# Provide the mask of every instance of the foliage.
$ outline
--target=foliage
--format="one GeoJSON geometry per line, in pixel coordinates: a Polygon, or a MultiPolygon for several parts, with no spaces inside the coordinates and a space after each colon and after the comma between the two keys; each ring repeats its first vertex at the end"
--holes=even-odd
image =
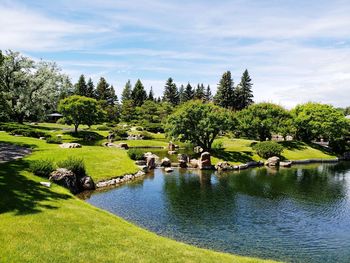
{"type": "Polygon", "coordinates": [[[213,99],[212,93],[209,85],[208,85],[205,91],[205,94],[204,98],[205,102],[211,102],[213,99]]]}
{"type": "Polygon", "coordinates": [[[251,79],[249,75],[248,70],[246,69],[243,74],[241,78],[241,81],[235,90],[235,100],[236,100],[235,104],[235,109],[240,110],[241,110],[247,107],[253,103],[253,99],[252,86],[251,79]]]}
{"type": "Polygon", "coordinates": [[[135,160],[144,160],[144,154],[142,150],[135,148],[131,148],[133,149],[129,149],[127,153],[130,158],[130,159],[135,160]]]}
{"type": "Polygon", "coordinates": [[[214,141],[212,147],[213,150],[222,150],[224,149],[224,145],[222,141],[220,140],[216,141],[214,141]]]}
{"type": "Polygon", "coordinates": [[[151,88],[149,92],[149,94],[147,98],[147,100],[154,101],[155,100],[154,95],[153,88],[151,85],[151,88]]]}
{"type": "Polygon", "coordinates": [[[205,150],[210,150],[212,144],[221,131],[225,131],[231,128],[232,122],[232,118],[230,113],[224,109],[212,104],[204,104],[200,101],[191,101],[182,105],[171,115],[169,117],[166,122],[166,131],[169,137],[181,140],[182,141],[189,141],[201,147],[205,150]]]}
{"type": "Polygon", "coordinates": [[[131,97],[133,101],[135,106],[141,106],[147,99],[147,94],[141,81],[138,79],[131,93],[131,97]]]}
{"type": "Polygon", "coordinates": [[[14,129],[9,132],[13,135],[21,135],[27,137],[31,137],[36,138],[45,137],[49,135],[46,132],[38,130],[39,129],[27,128],[21,128],[17,129],[14,129]]]}
{"type": "Polygon", "coordinates": [[[298,105],[291,112],[294,118],[294,124],[296,128],[296,135],[298,139],[308,142],[312,140],[322,138],[331,142],[343,139],[345,135],[349,132],[350,128],[349,122],[340,111],[336,109],[331,105],[316,103],[309,102],[309,103],[298,105]]]}
{"type": "Polygon", "coordinates": [[[202,82],[202,84],[198,84],[196,89],[194,93],[194,99],[199,100],[200,100],[204,101],[205,99],[205,88],[203,84],[202,82]]]}
{"type": "Polygon", "coordinates": [[[130,80],[128,80],[122,92],[121,100],[124,105],[124,102],[132,99],[131,95],[132,89],[131,83],[130,80]]]}
{"type": "Polygon", "coordinates": [[[116,140],[128,137],[128,130],[119,126],[117,126],[110,130],[110,132],[114,134],[116,140]]]}
{"type": "Polygon", "coordinates": [[[166,83],[165,86],[163,97],[163,101],[165,102],[169,102],[170,104],[175,105],[179,104],[179,93],[176,84],[174,83],[172,78],[169,78],[166,83]]]}
{"type": "Polygon", "coordinates": [[[55,169],[54,165],[52,161],[47,159],[40,159],[42,160],[37,160],[30,162],[30,171],[34,173],[36,175],[42,177],[49,178],[50,175],[55,169]]]}
{"type": "Polygon", "coordinates": [[[64,168],[73,172],[78,178],[82,178],[87,175],[85,166],[84,161],[83,159],[74,157],[69,157],[65,160],[57,162],[57,166],[60,168],[64,168]]]}
{"type": "Polygon", "coordinates": [[[259,142],[254,145],[253,148],[257,153],[259,156],[266,159],[271,157],[274,156],[281,156],[281,154],[283,150],[283,146],[282,146],[276,142],[272,141],[266,141],[262,142],[259,142]]]}
{"type": "Polygon", "coordinates": [[[98,121],[102,119],[105,114],[98,106],[97,101],[94,99],[75,95],[62,100],[61,99],[58,110],[64,115],[66,120],[72,122],[75,128],[76,133],[80,124],[85,124],[89,126],[98,123],[98,121]]]}
{"type": "Polygon", "coordinates": [[[233,109],[234,107],[235,100],[234,95],[234,83],[231,76],[231,73],[232,72],[228,71],[223,74],[218,86],[216,95],[214,96],[214,100],[215,104],[222,107],[227,108],[233,109]]]}
{"type": "Polygon", "coordinates": [[[112,85],[111,87],[107,82],[105,78],[101,77],[97,85],[96,90],[96,99],[99,100],[105,101],[108,105],[112,105],[113,107],[116,103],[117,104],[118,99],[114,89],[112,85]]]}
{"type": "Polygon", "coordinates": [[[77,95],[82,96],[86,96],[87,98],[87,85],[85,79],[85,77],[82,73],[79,78],[77,83],[74,86],[74,94],[77,95]]]}
{"type": "Polygon", "coordinates": [[[56,64],[43,61],[36,62],[29,58],[21,55],[17,52],[7,51],[4,56],[4,60],[0,68],[0,101],[2,110],[13,120],[22,123],[26,117],[36,120],[40,118],[44,118],[46,114],[55,110],[62,91],[66,91],[66,86],[68,77],[62,74],[56,64]]]}
{"type": "Polygon", "coordinates": [[[147,122],[143,124],[144,129],[149,132],[158,133],[158,132],[163,133],[164,131],[164,129],[163,124],[159,123],[153,123],[147,122]]]}
{"type": "Polygon", "coordinates": [[[290,123],[291,117],[290,113],[285,109],[278,105],[270,103],[259,103],[257,104],[252,104],[247,108],[241,111],[236,114],[236,118],[238,122],[235,131],[238,136],[244,136],[248,138],[255,139],[259,139],[260,141],[264,141],[267,139],[271,139],[273,133],[277,134],[283,131],[286,134],[286,125],[290,123]]]}
{"type": "Polygon", "coordinates": [[[62,138],[55,136],[50,136],[46,138],[46,142],[52,144],[61,144],[62,142],[62,138]]]}
{"type": "Polygon", "coordinates": [[[121,111],[120,116],[121,114],[121,120],[126,122],[130,122],[131,121],[135,118],[136,114],[136,109],[135,109],[133,100],[124,100],[121,107],[121,111]]]}

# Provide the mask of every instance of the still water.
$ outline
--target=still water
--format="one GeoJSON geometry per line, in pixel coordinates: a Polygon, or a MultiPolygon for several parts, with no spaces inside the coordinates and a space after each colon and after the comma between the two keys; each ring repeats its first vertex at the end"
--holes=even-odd
{"type": "Polygon", "coordinates": [[[221,173],[192,170],[176,170],[168,175],[159,168],[144,179],[104,192],[95,192],[87,201],[96,206],[109,211],[131,222],[164,236],[202,247],[237,254],[294,262],[350,262],[350,161],[336,164],[323,164],[299,166],[276,170],[263,167],[239,172],[221,173]]]}

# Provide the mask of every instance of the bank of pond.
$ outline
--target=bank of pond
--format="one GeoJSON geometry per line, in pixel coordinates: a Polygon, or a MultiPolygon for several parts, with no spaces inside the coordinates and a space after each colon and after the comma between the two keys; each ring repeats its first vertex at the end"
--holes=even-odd
{"type": "Polygon", "coordinates": [[[202,247],[235,254],[293,262],[350,262],[350,162],[339,162],[339,163],[296,165],[291,168],[272,169],[267,167],[262,167],[239,171],[224,172],[176,169],[170,174],[161,169],[152,170],[144,179],[133,181],[116,188],[103,191],[96,191],[87,196],[86,201],[160,235],[202,247]]]}

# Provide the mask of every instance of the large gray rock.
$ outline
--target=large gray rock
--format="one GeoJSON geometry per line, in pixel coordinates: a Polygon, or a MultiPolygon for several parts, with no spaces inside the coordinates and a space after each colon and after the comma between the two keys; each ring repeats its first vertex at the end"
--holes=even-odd
{"type": "Polygon", "coordinates": [[[234,168],[235,167],[231,166],[231,164],[225,161],[221,162],[218,162],[215,167],[215,169],[219,170],[217,171],[222,171],[233,170],[234,168]]]}
{"type": "Polygon", "coordinates": [[[147,166],[149,170],[155,169],[156,165],[155,158],[154,156],[148,156],[146,160],[146,166],[147,166]]]}
{"type": "Polygon", "coordinates": [[[160,166],[165,167],[170,167],[171,166],[171,162],[169,158],[166,157],[162,159],[160,165],[160,166]]]}
{"type": "Polygon", "coordinates": [[[171,151],[175,151],[175,147],[176,149],[175,145],[176,144],[174,144],[170,141],[168,145],[168,150],[171,151]]]}
{"type": "Polygon", "coordinates": [[[187,155],[185,154],[178,154],[178,156],[177,156],[180,168],[187,168],[188,166],[187,164],[189,159],[187,155]]]}
{"type": "Polygon", "coordinates": [[[65,143],[58,145],[62,148],[80,148],[82,147],[81,144],[77,143],[65,143]]]}
{"type": "Polygon", "coordinates": [[[198,168],[202,170],[207,170],[214,169],[214,168],[211,163],[211,157],[209,152],[203,152],[201,155],[201,156],[198,163],[198,168]]]}
{"type": "Polygon", "coordinates": [[[86,176],[80,179],[80,189],[84,191],[85,190],[94,190],[96,188],[95,185],[94,181],[93,180],[90,176],[86,176]]]}
{"type": "Polygon", "coordinates": [[[64,168],[60,168],[53,172],[52,172],[49,178],[49,180],[57,184],[69,189],[73,194],[76,194],[80,192],[80,189],[78,181],[76,175],[71,171],[64,168]]]}
{"type": "Polygon", "coordinates": [[[280,158],[276,156],[272,157],[270,157],[266,162],[265,164],[268,166],[279,166],[280,162],[280,158]]]}

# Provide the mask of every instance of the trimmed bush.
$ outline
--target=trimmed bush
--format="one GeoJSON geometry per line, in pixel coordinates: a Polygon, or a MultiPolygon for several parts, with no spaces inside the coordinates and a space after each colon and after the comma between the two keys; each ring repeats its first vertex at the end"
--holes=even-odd
{"type": "Polygon", "coordinates": [[[30,163],[30,171],[34,173],[35,175],[47,178],[50,176],[51,172],[52,172],[55,170],[53,162],[50,160],[38,160],[30,163]]]}
{"type": "Polygon", "coordinates": [[[11,131],[10,134],[13,135],[21,135],[27,137],[39,138],[40,137],[47,137],[48,135],[47,133],[36,129],[28,128],[19,128],[21,129],[16,129],[11,131]]]}
{"type": "Polygon", "coordinates": [[[276,142],[272,141],[263,141],[265,142],[260,142],[254,145],[253,148],[257,153],[259,156],[266,159],[271,157],[274,156],[281,156],[281,154],[283,150],[283,146],[282,146],[276,142]]]}
{"type": "Polygon", "coordinates": [[[100,125],[96,127],[97,130],[102,131],[106,131],[111,130],[109,129],[111,128],[106,125],[100,125]]]}
{"type": "Polygon", "coordinates": [[[129,149],[128,152],[127,151],[129,157],[133,160],[144,160],[144,153],[139,149],[129,149]]]}
{"type": "Polygon", "coordinates": [[[85,165],[83,159],[80,158],[70,157],[68,159],[58,162],[57,165],[60,168],[66,168],[66,169],[71,171],[79,178],[81,178],[87,175],[85,165]]]}
{"type": "Polygon", "coordinates": [[[154,139],[154,138],[152,134],[146,131],[141,132],[140,135],[144,138],[142,139],[149,140],[154,139]]]}
{"type": "Polygon", "coordinates": [[[162,124],[160,123],[148,123],[148,122],[143,125],[143,126],[146,131],[156,133],[161,132],[159,133],[164,133],[164,129],[162,124]]]}
{"type": "Polygon", "coordinates": [[[62,138],[60,138],[56,136],[55,137],[51,136],[46,138],[46,142],[52,144],[61,144],[62,142],[62,138]]]}
{"type": "Polygon", "coordinates": [[[126,129],[120,127],[116,127],[112,129],[111,128],[111,133],[113,133],[116,138],[124,138],[128,137],[128,134],[126,129]]]}

